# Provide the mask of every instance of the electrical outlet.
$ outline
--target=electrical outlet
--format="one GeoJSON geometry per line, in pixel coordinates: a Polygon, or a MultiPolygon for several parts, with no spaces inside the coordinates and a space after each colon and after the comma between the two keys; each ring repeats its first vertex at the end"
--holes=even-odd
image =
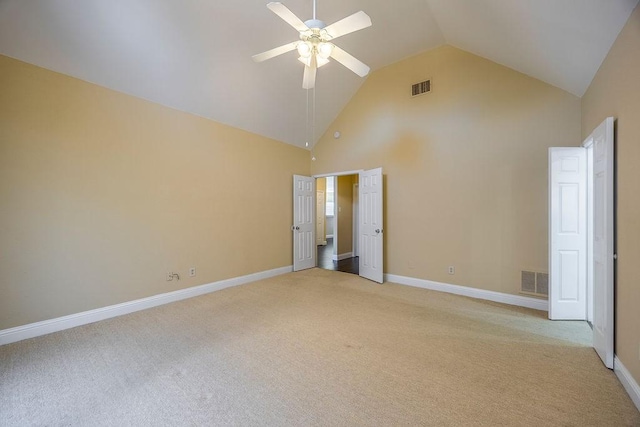
{"type": "Polygon", "coordinates": [[[455,274],[455,267],[453,266],[449,266],[448,269],[448,274],[452,275],[455,274]]]}
{"type": "Polygon", "coordinates": [[[166,281],[172,281],[173,279],[173,272],[168,272],[166,276],[166,281]]]}
{"type": "Polygon", "coordinates": [[[189,276],[191,277],[195,277],[196,275],[196,267],[191,267],[189,270],[189,276]]]}

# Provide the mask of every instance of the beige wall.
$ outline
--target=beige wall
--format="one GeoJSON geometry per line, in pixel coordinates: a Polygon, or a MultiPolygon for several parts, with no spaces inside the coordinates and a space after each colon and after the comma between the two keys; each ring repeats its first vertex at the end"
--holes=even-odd
{"type": "Polygon", "coordinates": [[[337,176],[337,189],[338,193],[337,203],[339,210],[337,219],[338,229],[338,243],[337,254],[339,255],[348,253],[353,251],[352,243],[353,237],[353,211],[352,207],[353,201],[353,175],[337,176]]]}
{"type": "Polygon", "coordinates": [[[16,326],[250,273],[291,265],[292,174],[310,174],[308,151],[268,139],[0,56],[0,329],[16,326]],[[168,270],[179,271],[182,281],[167,282],[164,276],[168,270]],[[189,279],[187,272],[190,266],[197,266],[197,276],[189,279]]]}
{"type": "Polygon", "coordinates": [[[636,382],[640,384],[640,277],[637,264],[640,259],[640,46],[640,7],[637,7],[617,39],[582,100],[582,135],[585,139],[601,121],[610,116],[616,117],[617,183],[617,248],[616,327],[615,352],[625,366],[632,374],[636,382]]]}
{"type": "Polygon", "coordinates": [[[312,173],[365,169],[382,166],[385,177],[385,272],[514,294],[519,293],[520,270],[547,271],[547,147],[577,145],[581,139],[580,99],[566,92],[497,64],[449,46],[444,46],[373,72],[314,148],[317,159],[312,165],[312,173]],[[433,93],[411,99],[411,84],[432,78],[433,93]],[[447,265],[456,266],[456,275],[447,275],[447,265]],[[332,138],[335,131],[341,131],[341,139],[332,138]]]}

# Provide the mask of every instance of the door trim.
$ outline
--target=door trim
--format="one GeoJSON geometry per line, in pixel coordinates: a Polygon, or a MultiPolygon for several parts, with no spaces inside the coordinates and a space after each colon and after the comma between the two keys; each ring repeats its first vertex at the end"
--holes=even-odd
{"type": "Polygon", "coordinates": [[[354,258],[359,256],[359,183],[354,183],[352,189],[352,249],[354,258]]]}
{"type": "Polygon", "coordinates": [[[358,175],[359,173],[364,171],[364,169],[360,169],[358,170],[348,171],[329,173],[312,175],[311,177],[314,178],[322,178],[334,176],[335,176],[358,175]]]}

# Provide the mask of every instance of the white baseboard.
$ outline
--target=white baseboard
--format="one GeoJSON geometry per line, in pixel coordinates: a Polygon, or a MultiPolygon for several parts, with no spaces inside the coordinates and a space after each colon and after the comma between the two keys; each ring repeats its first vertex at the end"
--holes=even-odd
{"type": "Polygon", "coordinates": [[[353,256],[353,252],[350,252],[346,253],[335,255],[332,256],[333,261],[338,261],[350,258],[354,257],[353,256]]]}
{"type": "Polygon", "coordinates": [[[52,319],[33,323],[4,330],[0,330],[0,345],[7,344],[83,325],[146,309],[166,304],[236,286],[292,272],[292,265],[279,268],[223,280],[211,283],[140,299],[52,319]]]}
{"type": "Polygon", "coordinates": [[[619,380],[620,381],[637,408],[640,412],[640,386],[618,358],[617,356],[614,356],[614,371],[619,380]]]}
{"type": "Polygon", "coordinates": [[[491,301],[529,308],[544,311],[548,311],[548,301],[539,299],[508,294],[457,285],[443,283],[408,277],[389,274],[385,274],[385,281],[388,281],[404,285],[438,291],[491,301]]]}

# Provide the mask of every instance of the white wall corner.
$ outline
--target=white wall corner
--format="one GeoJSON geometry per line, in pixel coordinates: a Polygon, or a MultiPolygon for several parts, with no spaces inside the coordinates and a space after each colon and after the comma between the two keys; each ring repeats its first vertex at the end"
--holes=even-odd
{"type": "Polygon", "coordinates": [[[640,411],[640,385],[636,381],[617,356],[614,356],[614,371],[616,375],[622,384],[625,389],[638,410],[640,411]]]}
{"type": "Polygon", "coordinates": [[[288,273],[293,271],[292,265],[228,279],[171,292],[87,311],[7,329],[0,331],[0,345],[7,344],[99,321],[174,302],[202,295],[231,287],[237,286],[288,273]]]}
{"type": "Polygon", "coordinates": [[[548,301],[535,298],[521,296],[502,293],[457,285],[449,284],[414,278],[389,274],[385,274],[385,281],[426,289],[449,293],[474,298],[523,307],[544,311],[548,311],[548,301]]]}

